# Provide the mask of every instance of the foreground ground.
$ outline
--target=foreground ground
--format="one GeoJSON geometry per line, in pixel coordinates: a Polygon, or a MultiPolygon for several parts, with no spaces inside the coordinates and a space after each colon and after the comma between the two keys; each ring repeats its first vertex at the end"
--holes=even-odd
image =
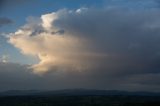
{"type": "Polygon", "coordinates": [[[0,106],[160,106],[160,97],[158,96],[122,96],[9,96],[7,97],[0,97],[0,106]]]}

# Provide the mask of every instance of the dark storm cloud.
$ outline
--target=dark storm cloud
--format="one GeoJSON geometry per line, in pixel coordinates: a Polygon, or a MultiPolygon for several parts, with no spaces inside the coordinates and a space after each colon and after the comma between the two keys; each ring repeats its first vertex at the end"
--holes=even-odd
{"type": "Polygon", "coordinates": [[[9,19],[4,17],[0,17],[0,27],[6,25],[13,23],[13,21],[9,19]]]}
{"type": "Polygon", "coordinates": [[[65,30],[77,36],[82,36],[92,41],[93,43],[93,50],[91,51],[95,51],[102,52],[109,55],[109,58],[99,63],[100,65],[104,64],[104,66],[108,66],[107,67],[112,70],[105,69],[105,71],[110,72],[115,72],[116,70],[116,74],[120,73],[124,73],[121,75],[128,74],[155,73],[159,73],[160,65],[158,61],[159,61],[160,57],[159,52],[160,44],[159,39],[160,41],[160,35],[159,37],[160,31],[159,32],[160,27],[159,24],[160,20],[159,19],[160,15],[159,13],[159,9],[153,10],[148,9],[144,10],[135,11],[131,11],[120,9],[98,10],[94,9],[92,10],[88,10],[80,15],[73,15],[75,14],[70,15],[66,15],[59,18],[54,24],[63,29],[67,29],[65,30]]]}
{"type": "Polygon", "coordinates": [[[0,91],[13,90],[30,90],[34,89],[43,90],[50,90],[55,89],[62,88],[67,85],[63,79],[61,80],[63,80],[61,84],[60,78],[54,75],[48,76],[42,77],[44,76],[38,76],[32,73],[32,72],[28,67],[27,65],[22,65],[14,63],[6,63],[0,62],[0,91]]]}
{"type": "Polygon", "coordinates": [[[145,9],[141,9],[133,11],[134,10],[125,10],[121,8],[114,8],[110,9],[103,10],[99,9],[89,9],[85,11],[80,14],[75,14],[63,15],[53,24],[61,28],[66,32],[68,32],[77,36],[84,37],[92,42],[92,52],[101,52],[104,54],[108,54],[108,58],[93,60],[93,66],[98,66],[93,69],[87,71],[87,78],[92,80],[97,86],[106,88],[109,87],[121,88],[121,86],[124,90],[126,86],[127,89],[131,89],[131,88],[139,90],[151,89],[150,84],[154,83],[155,84],[152,89],[158,90],[160,84],[157,78],[160,73],[160,42],[159,43],[160,37],[160,24],[159,26],[160,20],[160,16],[159,12],[160,12],[159,8],[153,9],[153,10],[149,8],[145,9]],[[131,80],[130,77],[135,79],[131,80]]]}
{"type": "Polygon", "coordinates": [[[159,91],[160,85],[159,87],[160,81],[159,83],[160,78],[160,74],[153,74],[133,75],[129,76],[131,77],[126,76],[122,76],[102,75],[102,73],[100,78],[99,75],[94,74],[90,72],[84,72],[86,73],[78,72],[62,72],[46,73],[46,74],[42,76],[38,76],[32,73],[27,67],[28,66],[12,63],[0,63],[0,82],[1,86],[0,87],[0,91],[11,90],[20,90],[29,90],[33,89],[44,90],[52,90],[70,88],[80,88],[99,89],[110,89],[127,90],[136,91],[140,90],[153,91],[159,91]]]}
{"type": "MultiPolygon", "coordinates": [[[[1,83],[6,84],[0,89],[11,89],[17,85],[17,89],[29,88],[38,89],[52,89],[75,88],[115,89],[124,90],[137,90],[160,91],[160,29],[160,10],[158,7],[152,8],[144,8],[146,9],[139,8],[126,9],[119,7],[101,9],[93,8],[82,8],[75,11],[66,10],[62,10],[53,13],[42,15],[45,16],[43,20],[33,23],[28,23],[17,33],[11,36],[10,40],[12,40],[11,44],[20,49],[24,52],[40,56],[41,61],[37,66],[43,69],[46,69],[44,75],[40,76],[32,73],[32,70],[26,66],[22,66],[18,64],[2,63],[0,65],[0,79],[1,83]],[[54,36],[54,30],[58,32],[59,36],[69,36],[74,36],[74,38],[84,39],[91,45],[86,45],[88,49],[83,49],[77,52],[88,51],[90,56],[85,58],[80,54],[76,55],[73,59],[73,55],[69,56],[69,60],[73,60],[70,64],[62,64],[68,59],[66,55],[63,54],[67,53],[74,54],[78,47],[69,49],[60,42],[55,43],[59,46],[53,45],[54,40],[50,39],[58,36],[54,36]],[[80,71],[76,69],[69,66],[74,64],[75,60],[79,60],[76,65],[80,62],[85,63],[84,67],[88,65],[92,67],[92,68],[87,69],[80,71]],[[47,36],[51,37],[47,43],[43,41],[46,41],[47,36]],[[52,57],[54,61],[54,56],[58,58],[56,61],[52,62],[52,57]],[[49,48],[56,47],[53,51],[49,48]],[[56,54],[56,50],[61,50],[61,51],[56,54]],[[64,61],[62,63],[58,61],[61,59],[64,61]],[[93,54],[98,54],[95,58],[93,54]],[[46,20],[52,20],[45,22],[42,22],[46,20]],[[67,48],[61,48],[61,45],[67,48]],[[46,36],[38,36],[45,34],[46,36]],[[13,73],[9,71],[13,69],[13,73]],[[29,34],[26,32],[32,32],[29,34]],[[56,64],[57,60],[59,64],[56,64]],[[21,41],[25,41],[25,43],[21,41]],[[14,86],[12,82],[14,82],[14,86]],[[38,26],[43,25],[45,26],[38,26]]],[[[57,37],[55,41],[59,40],[57,37]]],[[[69,41],[72,42],[74,39],[69,41]]]]}

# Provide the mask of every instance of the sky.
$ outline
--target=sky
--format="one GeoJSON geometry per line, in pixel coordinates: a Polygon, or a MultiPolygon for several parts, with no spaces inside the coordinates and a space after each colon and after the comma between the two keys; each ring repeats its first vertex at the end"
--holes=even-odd
{"type": "Polygon", "coordinates": [[[160,14],[160,2],[157,0],[75,0],[1,0],[0,3],[0,91],[11,90],[46,90],[69,89],[82,88],[91,89],[116,90],[139,91],[143,91],[160,92],[160,14]]]}

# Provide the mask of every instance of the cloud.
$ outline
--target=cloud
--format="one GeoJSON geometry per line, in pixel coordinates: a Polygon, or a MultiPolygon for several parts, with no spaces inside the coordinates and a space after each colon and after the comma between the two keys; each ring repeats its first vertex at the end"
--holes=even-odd
{"type": "Polygon", "coordinates": [[[72,71],[68,72],[63,72],[57,71],[53,73],[46,74],[42,76],[39,76],[35,74],[33,74],[31,69],[28,69],[28,66],[15,63],[9,63],[11,62],[6,63],[0,62],[0,82],[1,86],[0,87],[0,91],[13,90],[34,90],[32,89],[41,90],[46,90],[67,89],[79,88],[98,89],[109,89],[113,90],[114,89],[119,90],[140,91],[159,91],[160,86],[158,85],[160,84],[159,79],[160,74],[145,74],[135,75],[125,76],[127,75],[121,76],[106,75],[105,73],[101,74],[101,75],[89,72],[76,72],[72,71]]]}
{"type": "Polygon", "coordinates": [[[116,89],[114,88],[125,90],[149,90],[158,91],[160,87],[159,85],[160,63],[160,44],[159,40],[160,36],[160,12],[159,8],[133,9],[126,9],[119,7],[113,8],[107,8],[103,9],[97,8],[82,8],[75,10],[71,10],[63,9],[56,12],[45,14],[38,18],[30,17],[27,22],[27,24],[23,26],[13,33],[10,33],[9,42],[14,46],[20,50],[24,55],[31,55],[36,57],[39,59],[39,63],[28,66],[31,69],[28,69],[38,74],[44,74],[49,80],[45,80],[46,82],[51,83],[57,80],[59,88],[65,88],[69,87],[74,88],[82,88],[80,87],[103,89],[116,89]]]}
{"type": "MultiPolygon", "coordinates": [[[[55,68],[57,68],[57,70],[67,70],[69,66],[69,70],[79,70],[81,71],[86,68],[89,68],[88,59],[90,59],[106,57],[108,55],[104,54],[102,55],[96,52],[95,53],[89,50],[89,46],[87,46],[89,42],[85,39],[77,36],[72,35],[71,33],[57,27],[52,24],[62,15],[66,12],[66,14],[68,14],[67,10],[61,10],[56,13],[46,14],[41,16],[41,18],[37,21],[33,18],[28,19],[29,23],[24,26],[16,32],[11,34],[9,42],[15,46],[16,47],[20,49],[23,54],[31,55],[36,56],[38,57],[40,61],[39,63],[32,66],[32,67],[36,73],[41,73],[51,70],[55,68]]],[[[79,12],[75,13],[79,15],[79,12]]]]}
{"type": "Polygon", "coordinates": [[[2,55],[0,58],[0,62],[7,63],[9,59],[9,55],[2,55]]]}
{"type": "Polygon", "coordinates": [[[13,21],[9,19],[4,17],[0,17],[0,27],[1,27],[5,25],[7,25],[13,23],[13,21]]]}
{"type": "Polygon", "coordinates": [[[1,86],[0,87],[0,91],[10,90],[25,89],[32,89],[36,88],[37,85],[37,89],[40,89],[39,84],[42,83],[41,79],[37,76],[33,75],[29,69],[28,70],[27,65],[22,65],[14,63],[6,62],[8,63],[4,62],[0,62],[0,82],[1,86]]]}
{"type": "MultiPolygon", "coordinates": [[[[41,62],[32,66],[32,67],[36,73],[41,73],[49,71],[62,70],[81,70],[79,71],[95,69],[99,70],[98,67],[100,67],[104,70],[108,70],[107,73],[114,69],[114,71],[122,70],[120,72],[124,71],[128,71],[137,70],[131,73],[142,73],[150,70],[146,68],[149,66],[155,68],[151,66],[158,56],[159,51],[159,43],[158,39],[159,29],[159,10],[152,10],[150,9],[146,10],[134,11],[119,9],[87,9],[82,8],[74,11],[66,10],[62,10],[55,12],[43,15],[38,19],[33,18],[28,19],[28,23],[14,33],[11,33],[9,42],[16,47],[20,49],[23,54],[37,56],[41,62]],[[117,67],[117,70],[113,68],[117,67]]],[[[154,71],[156,72],[159,70],[155,69],[154,71]]]]}

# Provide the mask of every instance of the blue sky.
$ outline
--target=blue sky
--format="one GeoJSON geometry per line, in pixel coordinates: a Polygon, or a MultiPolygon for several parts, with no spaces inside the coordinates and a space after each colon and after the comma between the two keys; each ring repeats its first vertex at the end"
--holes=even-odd
{"type": "Polygon", "coordinates": [[[104,0],[72,0],[31,0],[25,1],[25,3],[18,2],[18,0],[17,1],[17,3],[7,3],[6,6],[3,7],[1,12],[1,16],[8,17],[9,17],[15,21],[15,24],[19,25],[23,25],[25,21],[26,17],[33,16],[39,16],[43,14],[48,13],[59,10],[60,9],[66,8],[69,9],[76,9],[82,7],[94,7],[103,6],[104,0]]]}

